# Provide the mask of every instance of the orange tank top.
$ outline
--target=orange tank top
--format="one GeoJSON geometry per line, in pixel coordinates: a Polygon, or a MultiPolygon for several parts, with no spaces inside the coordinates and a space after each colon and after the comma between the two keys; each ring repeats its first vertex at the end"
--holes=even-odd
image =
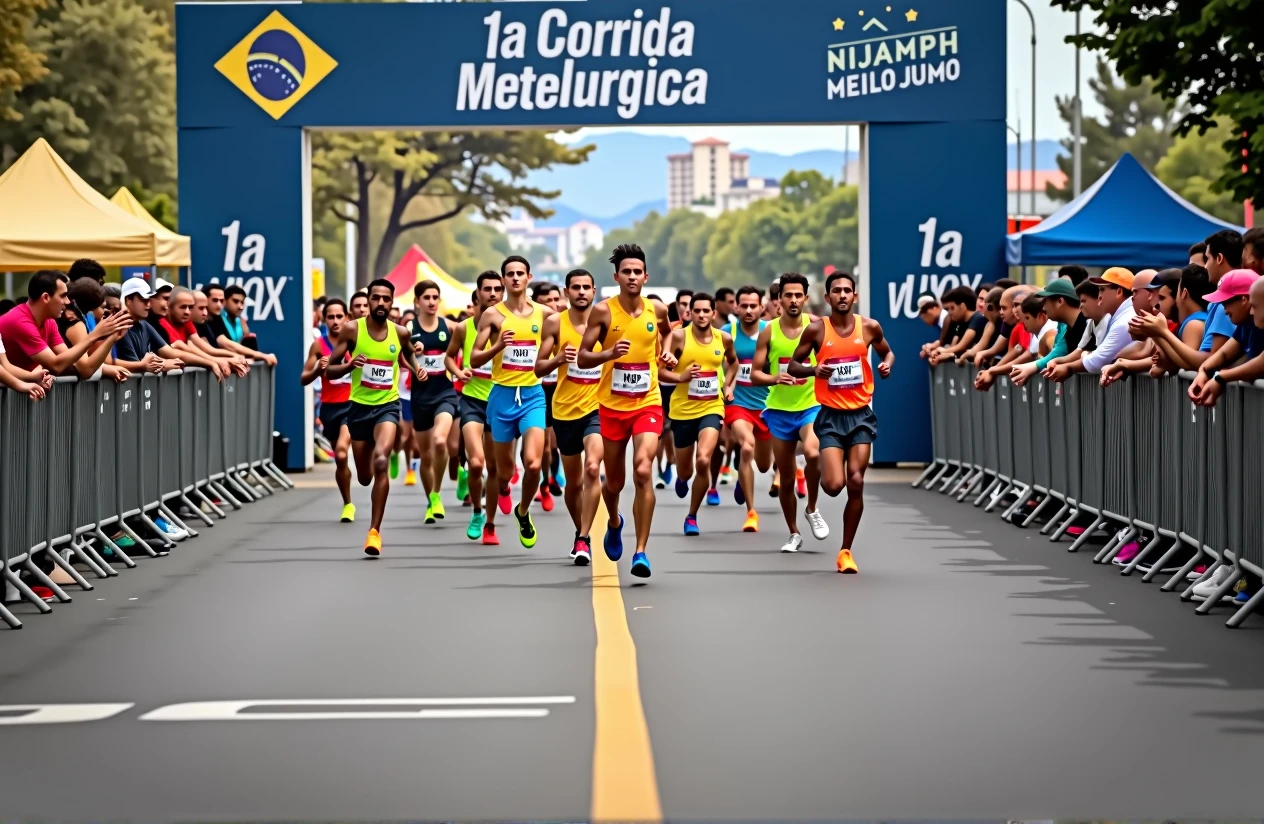
{"type": "Polygon", "coordinates": [[[609,329],[601,345],[602,350],[612,349],[621,339],[629,341],[630,348],[624,356],[604,365],[598,397],[600,405],[616,411],[632,411],[647,407],[662,405],[657,373],[660,341],[654,304],[646,298],[641,298],[641,312],[634,317],[624,310],[616,296],[607,300],[611,318],[609,329]]]}
{"type": "Polygon", "coordinates": [[[870,404],[874,389],[873,375],[868,356],[868,346],[865,342],[861,317],[856,314],[853,330],[849,336],[844,336],[837,332],[828,315],[823,319],[824,339],[817,355],[818,363],[832,368],[828,380],[816,379],[815,384],[815,394],[819,403],[833,408],[847,410],[859,410],[870,404]]]}

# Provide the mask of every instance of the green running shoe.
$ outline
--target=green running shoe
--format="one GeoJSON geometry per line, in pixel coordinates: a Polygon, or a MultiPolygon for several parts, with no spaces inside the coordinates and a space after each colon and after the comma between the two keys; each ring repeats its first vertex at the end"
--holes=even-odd
{"type": "Polygon", "coordinates": [[[524,548],[531,548],[536,544],[538,536],[529,510],[525,513],[519,513],[516,506],[512,511],[518,522],[520,534],[520,542],[524,548]]]}
{"type": "Polygon", "coordinates": [[[469,540],[479,540],[482,536],[483,529],[486,522],[486,515],[482,512],[478,512],[472,514],[466,533],[469,540]]]}
{"type": "Polygon", "coordinates": [[[389,475],[392,480],[398,478],[399,472],[399,452],[392,452],[389,461],[389,475]]]}
{"type": "Polygon", "coordinates": [[[444,506],[439,492],[432,492],[429,497],[430,507],[430,511],[436,519],[444,519],[446,514],[444,506]]]}
{"type": "Polygon", "coordinates": [[[458,500],[464,500],[468,493],[468,472],[464,466],[458,468],[457,482],[456,487],[456,496],[458,500]]]}

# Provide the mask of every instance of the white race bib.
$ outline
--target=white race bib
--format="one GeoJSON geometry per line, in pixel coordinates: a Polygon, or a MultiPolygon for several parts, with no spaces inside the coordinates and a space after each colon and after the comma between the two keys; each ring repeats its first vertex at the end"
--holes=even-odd
{"type": "Polygon", "coordinates": [[[751,376],[753,365],[752,359],[741,359],[739,362],[738,372],[736,381],[737,385],[744,386],[752,386],[751,376]]]}
{"type": "Polygon", "coordinates": [[[591,385],[599,383],[602,373],[602,367],[598,366],[589,368],[580,368],[576,362],[570,362],[567,366],[567,370],[566,375],[569,382],[581,385],[591,385]]]}
{"type": "Polygon", "coordinates": [[[324,378],[322,379],[332,385],[350,385],[352,382],[352,370],[348,370],[342,377],[335,379],[324,378]]]}
{"type": "MultiPolygon", "coordinates": [[[[788,366],[791,361],[791,357],[784,357],[779,359],[779,372],[789,374],[788,370],[788,366]]],[[[806,383],[807,378],[794,378],[794,382],[793,385],[802,385],[806,383]]]]}
{"type": "Polygon", "coordinates": [[[648,394],[650,387],[650,363],[614,363],[612,371],[611,393],[616,395],[634,398],[644,397],[648,394]]]}
{"type": "Polygon", "coordinates": [[[492,361],[490,359],[481,366],[477,367],[471,367],[472,379],[486,379],[490,380],[492,377],[492,361]]]}
{"type": "Polygon", "coordinates": [[[556,369],[555,371],[547,374],[541,377],[540,381],[542,385],[555,385],[558,379],[556,369]]]}
{"type": "Polygon", "coordinates": [[[690,380],[688,390],[688,399],[703,401],[716,399],[719,395],[719,376],[717,372],[700,372],[690,380]]]}
{"type": "Polygon", "coordinates": [[[538,348],[538,341],[533,339],[516,340],[503,350],[501,358],[501,367],[506,370],[519,372],[528,371],[534,372],[538,348]]]}
{"type": "Polygon", "coordinates": [[[444,362],[445,356],[445,352],[425,352],[422,357],[421,362],[422,366],[429,375],[442,375],[446,370],[444,362]]]}
{"type": "Polygon", "coordinates": [[[394,388],[394,362],[369,359],[365,363],[361,370],[361,386],[371,389],[380,390],[388,390],[394,388]]]}
{"type": "Polygon", "coordinates": [[[823,362],[831,368],[828,384],[831,388],[845,388],[863,385],[864,377],[860,356],[847,357],[829,359],[823,362]]]}

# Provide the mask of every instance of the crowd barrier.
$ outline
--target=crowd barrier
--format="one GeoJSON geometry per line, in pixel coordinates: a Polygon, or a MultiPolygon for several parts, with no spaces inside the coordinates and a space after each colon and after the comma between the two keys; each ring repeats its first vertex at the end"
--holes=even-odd
{"type": "MultiPolygon", "coordinates": [[[[1035,376],[1022,388],[1001,376],[987,393],[973,388],[976,368],[943,363],[930,369],[934,461],[913,485],[949,493],[992,511],[1011,493],[1017,497],[1002,515],[1011,520],[1035,492],[1043,500],[1020,524],[1026,527],[1043,514],[1047,517],[1042,533],[1059,542],[1074,521],[1088,515],[1093,523],[1070,544],[1070,551],[1079,551],[1100,527],[1113,526],[1118,529],[1093,560],[1105,564],[1142,532],[1156,536],[1121,571],[1130,576],[1143,561],[1158,558],[1141,580],[1149,582],[1174,558],[1192,548],[1194,556],[1161,587],[1172,592],[1200,562],[1208,569],[1195,583],[1208,579],[1222,564],[1234,567],[1221,591],[1199,604],[1197,612],[1207,614],[1245,571],[1264,576],[1264,518],[1249,515],[1249,499],[1264,486],[1264,435],[1258,423],[1264,419],[1264,384],[1229,383],[1214,408],[1195,406],[1187,397],[1193,373],[1159,379],[1136,377],[1103,388],[1097,375],[1079,374],[1060,384],[1035,376]]],[[[1237,627],[1264,599],[1263,588],[1229,618],[1228,626],[1237,627]]],[[[1183,589],[1182,599],[1190,600],[1192,584],[1183,589]]]]}
{"type": "MultiPolygon", "coordinates": [[[[26,396],[0,387],[0,558],[3,578],[42,613],[52,610],[18,575],[22,568],[63,603],[72,598],[34,563],[40,550],[84,590],[93,587],[63,555],[66,550],[98,579],[118,574],[98,549],[109,549],[111,561],[133,568],[137,563],[108,537],[121,531],[133,540],[138,551],[153,556],[172,542],[153,520],[156,516],[197,535],[173,510],[182,507],[209,527],[215,523],[202,507],[221,519],[227,515],[220,504],[232,509],[293,485],[272,462],[275,368],[257,362],[244,377],[231,376],[220,382],[203,368],[190,368],[161,375],[133,376],[125,382],[57,378],[44,399],[35,403],[26,396]],[[137,532],[138,527],[151,534],[148,541],[137,532]]],[[[1,604],[0,619],[18,629],[22,623],[1,604]]]]}

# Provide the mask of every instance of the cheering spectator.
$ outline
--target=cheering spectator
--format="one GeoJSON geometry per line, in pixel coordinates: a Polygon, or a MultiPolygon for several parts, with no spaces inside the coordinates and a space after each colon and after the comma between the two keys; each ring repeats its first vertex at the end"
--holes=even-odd
{"type": "Polygon", "coordinates": [[[1258,274],[1264,275],[1264,228],[1257,227],[1249,230],[1243,235],[1243,250],[1241,262],[1242,268],[1253,270],[1258,274]]]}
{"type": "Polygon", "coordinates": [[[276,362],[275,355],[258,351],[245,344],[254,338],[244,317],[246,302],[246,293],[242,287],[234,284],[223,290],[224,299],[222,311],[207,320],[215,337],[207,338],[221,349],[233,354],[253,360],[259,360],[274,366],[276,362]]]}
{"type": "Polygon", "coordinates": [[[918,298],[917,311],[918,315],[928,326],[938,327],[939,331],[938,335],[935,339],[924,344],[919,354],[921,358],[926,359],[947,342],[945,336],[947,331],[945,327],[946,315],[936,298],[929,294],[924,294],[918,298]]]}
{"type": "Polygon", "coordinates": [[[1203,362],[1189,390],[1189,399],[1203,406],[1212,406],[1229,381],[1251,381],[1264,377],[1264,308],[1264,283],[1254,271],[1238,268],[1221,277],[1217,290],[1207,296],[1209,303],[1222,305],[1226,316],[1235,324],[1235,330],[1231,338],[1203,362]],[[1240,360],[1245,362],[1235,365],[1240,360]]]}
{"type": "Polygon", "coordinates": [[[1036,294],[1031,294],[1024,299],[1021,305],[1024,327],[1031,336],[1027,354],[1037,358],[1047,355],[1052,351],[1058,332],[1058,323],[1049,318],[1046,312],[1043,298],[1036,294]]]}
{"type": "Polygon", "coordinates": [[[192,353],[178,351],[165,341],[149,321],[150,307],[154,294],[143,278],[131,278],[122,285],[121,292],[124,306],[128,315],[133,321],[133,325],[117,344],[117,365],[135,373],[146,372],[158,373],[182,368],[185,362],[207,368],[221,381],[226,375],[226,370],[218,361],[192,353]]]}
{"type": "Polygon", "coordinates": [[[1072,287],[1077,287],[1088,279],[1089,275],[1085,267],[1078,265],[1067,265],[1059,268],[1058,273],[1058,277],[1069,281],[1072,287]]]}
{"type": "Polygon", "coordinates": [[[957,364],[974,363],[977,355],[988,350],[995,344],[1002,332],[1002,326],[1000,306],[1000,299],[1004,291],[1002,287],[992,287],[984,297],[984,305],[983,314],[987,322],[984,328],[981,338],[957,358],[957,364]]]}
{"type": "Polygon", "coordinates": [[[1121,267],[1111,267],[1099,278],[1090,278],[1088,282],[1096,285],[1100,291],[1099,305],[1109,316],[1104,323],[1105,329],[1100,343],[1095,350],[1081,355],[1077,360],[1050,366],[1046,371],[1046,377],[1061,382],[1077,371],[1099,374],[1104,367],[1114,362],[1127,347],[1134,343],[1129,333],[1128,323],[1136,314],[1130,299],[1134,281],[1133,273],[1121,267]]]}
{"type": "MultiPolygon", "coordinates": [[[[1221,230],[1206,239],[1205,264],[1211,284],[1218,285],[1222,277],[1230,271],[1240,269],[1243,252],[1242,236],[1233,230],[1221,230]]],[[[1226,317],[1222,303],[1210,302],[1203,340],[1195,357],[1193,367],[1197,368],[1212,353],[1218,350],[1234,333],[1235,325],[1226,317]]]]}
{"type": "Polygon", "coordinates": [[[159,333],[176,349],[185,352],[190,352],[217,360],[239,375],[245,375],[249,368],[245,358],[228,351],[213,346],[198,333],[191,321],[193,308],[195,303],[191,290],[181,287],[175,287],[171,292],[167,304],[166,316],[160,319],[159,333]]]}
{"type": "Polygon", "coordinates": [[[1130,333],[1137,338],[1148,338],[1154,341],[1158,351],[1153,359],[1153,371],[1160,373],[1184,369],[1197,370],[1210,353],[1201,351],[1201,347],[1207,340],[1208,303],[1206,297],[1213,289],[1207,270],[1200,265],[1190,265],[1181,271],[1177,289],[1177,325],[1175,334],[1166,318],[1153,315],[1139,315],[1130,323],[1130,333]]]}
{"type": "Polygon", "coordinates": [[[109,352],[108,345],[91,354],[87,354],[95,342],[120,337],[131,324],[130,318],[117,316],[104,320],[78,344],[67,347],[58,330],[57,321],[69,302],[66,274],[51,270],[40,270],[32,276],[28,286],[28,301],[0,318],[0,336],[6,343],[6,355],[11,365],[24,372],[31,372],[39,365],[57,376],[73,368],[83,378],[91,377],[103,363],[109,352]]]}
{"type": "Polygon", "coordinates": [[[1045,288],[1034,296],[1042,300],[1046,316],[1058,325],[1054,343],[1050,350],[1035,361],[1015,367],[1011,372],[1011,378],[1016,385],[1022,386],[1033,376],[1047,368],[1052,361],[1069,353],[1071,345],[1084,339],[1089,320],[1081,310],[1081,301],[1070,277],[1060,277],[1048,283],[1045,288]]]}
{"type": "Polygon", "coordinates": [[[68,271],[69,282],[73,283],[81,279],[90,279],[104,286],[106,275],[105,269],[95,260],[84,258],[75,261],[68,271]]]}
{"type": "Polygon", "coordinates": [[[981,339],[987,323],[985,315],[975,310],[976,298],[974,291],[968,286],[962,286],[950,290],[943,296],[942,303],[949,316],[945,332],[946,344],[934,352],[929,359],[932,364],[954,359],[969,349],[972,344],[981,339]]]}
{"type": "Polygon", "coordinates": [[[1206,242],[1200,242],[1192,245],[1188,251],[1189,259],[1188,264],[1205,267],[1206,263],[1206,256],[1205,254],[1207,246],[1206,242]]]}
{"type": "MultiPolygon", "coordinates": [[[[105,289],[94,277],[83,276],[69,284],[68,294],[71,304],[79,312],[74,321],[61,327],[62,337],[73,346],[78,343],[91,332],[104,315],[105,289]]],[[[112,352],[113,342],[98,341],[89,347],[89,358],[100,349],[105,349],[104,362],[99,367],[102,376],[120,382],[125,381],[129,376],[128,370],[119,367],[113,363],[112,352]]]]}
{"type": "MultiPolygon", "coordinates": [[[[1017,285],[1004,290],[1001,299],[1001,309],[1003,317],[1008,317],[1011,329],[1009,337],[999,337],[995,349],[999,350],[994,354],[1005,352],[999,363],[987,369],[980,371],[975,380],[975,388],[984,391],[988,390],[995,378],[1009,373],[1013,363],[1027,353],[1032,338],[1023,325],[1021,313],[1021,304],[1031,292],[1031,286],[1017,285]]],[[[989,357],[995,356],[985,352],[979,355],[989,357]]]]}

